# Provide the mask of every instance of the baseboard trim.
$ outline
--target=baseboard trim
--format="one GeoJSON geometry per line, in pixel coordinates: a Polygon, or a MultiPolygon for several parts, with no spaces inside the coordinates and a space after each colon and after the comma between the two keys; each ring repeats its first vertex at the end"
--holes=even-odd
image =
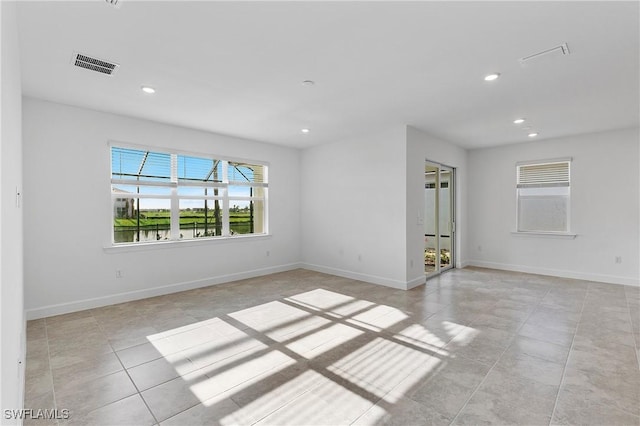
{"type": "Polygon", "coordinates": [[[407,282],[406,289],[409,290],[424,284],[426,283],[426,277],[427,276],[423,275],[407,282]]]}
{"type": "Polygon", "coordinates": [[[314,271],[338,276],[384,286],[397,289],[405,290],[409,289],[408,285],[415,280],[407,282],[371,275],[345,270],[326,266],[307,263],[302,263],[302,268],[314,271]]]}
{"type": "Polygon", "coordinates": [[[291,263],[282,265],[223,275],[151,288],[88,299],[30,309],[26,310],[26,319],[30,320],[80,311],[120,303],[158,296],[215,285],[287,271],[304,267],[299,263],[291,263]]]}
{"type": "MultiPolygon", "coordinates": [[[[302,268],[397,289],[406,290],[414,288],[425,283],[425,277],[418,277],[407,282],[325,266],[307,263],[292,263],[281,265],[185,282],[88,299],[30,309],[25,311],[27,321],[31,320],[89,309],[163,295],[251,278],[302,268]]],[[[467,260],[463,265],[526,273],[624,285],[640,287],[640,280],[631,278],[578,272],[499,263],[476,260],[467,260]]]]}
{"type": "Polygon", "coordinates": [[[469,260],[465,266],[472,266],[509,271],[559,277],[614,284],[634,286],[640,287],[640,280],[631,278],[599,274],[586,273],[580,272],[543,268],[499,263],[476,260],[469,260]]]}

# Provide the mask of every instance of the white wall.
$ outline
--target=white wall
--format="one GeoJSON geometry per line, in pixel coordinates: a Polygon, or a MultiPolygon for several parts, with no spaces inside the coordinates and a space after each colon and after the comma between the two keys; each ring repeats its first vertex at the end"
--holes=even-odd
{"type": "Polygon", "coordinates": [[[639,129],[630,129],[578,136],[470,151],[469,156],[469,262],[474,265],[615,283],[638,285],[640,263],[639,242],[639,129]],[[516,161],[573,157],[571,168],[571,231],[579,235],[574,239],[561,239],[546,237],[520,236],[510,233],[516,229],[516,161]],[[615,264],[615,256],[622,256],[622,263],[615,264]]]}
{"type": "Polygon", "coordinates": [[[302,232],[303,262],[307,268],[398,288],[407,288],[405,262],[406,255],[405,232],[406,205],[405,178],[406,146],[404,126],[303,150],[301,164],[302,199],[301,210],[303,223],[302,232]]]}
{"type": "MultiPolygon", "coordinates": [[[[0,207],[0,325],[0,409],[22,409],[24,386],[25,322],[23,296],[23,256],[22,209],[16,206],[16,188],[22,193],[21,95],[21,86],[15,2],[4,1],[0,3],[1,27],[0,106],[0,186],[1,190],[0,207]]],[[[16,419],[5,419],[3,410],[2,415],[2,424],[19,424],[16,419]]]]}
{"type": "Polygon", "coordinates": [[[456,254],[455,263],[457,268],[465,267],[466,258],[466,235],[468,231],[466,214],[468,209],[466,200],[467,194],[467,151],[449,142],[441,140],[411,126],[406,126],[407,154],[406,158],[407,204],[406,232],[407,238],[407,258],[406,269],[407,281],[415,285],[424,281],[424,225],[419,223],[418,216],[425,220],[424,183],[425,159],[455,168],[455,215],[456,229],[454,250],[456,254]]]}
{"type": "Polygon", "coordinates": [[[299,266],[300,240],[300,187],[298,183],[300,156],[297,150],[53,103],[25,97],[23,112],[25,211],[25,270],[26,306],[29,319],[165,293],[284,270],[299,266]],[[270,162],[270,236],[235,240],[176,243],[167,248],[132,250],[104,249],[109,245],[111,228],[109,139],[155,147],[170,147],[196,153],[208,153],[270,162]],[[121,270],[124,277],[117,279],[115,270],[121,270]]]}

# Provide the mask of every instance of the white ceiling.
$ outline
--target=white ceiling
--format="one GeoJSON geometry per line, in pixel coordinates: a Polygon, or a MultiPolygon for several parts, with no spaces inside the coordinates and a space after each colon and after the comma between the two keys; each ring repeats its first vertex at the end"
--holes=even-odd
{"type": "Polygon", "coordinates": [[[517,2],[140,2],[121,0],[118,9],[101,0],[76,2],[24,2],[19,5],[19,29],[24,94],[58,102],[300,148],[334,141],[389,126],[409,124],[469,149],[525,141],[527,132],[511,122],[522,115],[542,139],[639,125],[639,2],[517,2]],[[76,51],[121,64],[119,71],[110,77],[71,66],[72,53],[76,51]],[[522,68],[518,59],[567,42],[572,54],[548,58],[522,68]],[[502,77],[494,83],[483,82],[483,76],[496,70],[502,77]],[[139,87],[144,84],[157,88],[156,95],[145,95],[139,87]],[[315,87],[305,87],[302,80],[315,80],[315,87]],[[300,132],[303,127],[312,129],[306,136],[300,132]]]}

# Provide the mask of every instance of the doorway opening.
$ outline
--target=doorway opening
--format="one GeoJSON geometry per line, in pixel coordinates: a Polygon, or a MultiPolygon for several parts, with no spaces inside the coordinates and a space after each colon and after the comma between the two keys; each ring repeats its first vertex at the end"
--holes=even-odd
{"type": "Polygon", "coordinates": [[[425,202],[424,227],[424,259],[425,275],[431,276],[452,268],[455,263],[454,258],[455,233],[454,208],[454,187],[455,169],[435,162],[425,161],[425,187],[424,198],[425,202]]]}

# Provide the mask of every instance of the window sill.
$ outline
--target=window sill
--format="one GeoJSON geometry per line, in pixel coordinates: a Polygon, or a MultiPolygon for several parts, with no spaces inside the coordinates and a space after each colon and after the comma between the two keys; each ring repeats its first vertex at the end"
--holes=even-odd
{"type": "Polygon", "coordinates": [[[578,235],[573,233],[555,232],[529,231],[512,231],[511,234],[516,236],[539,237],[548,238],[571,239],[575,239],[578,235]]]}
{"type": "Polygon", "coordinates": [[[211,238],[194,240],[181,240],[143,243],[131,244],[121,244],[102,247],[105,253],[119,253],[167,249],[171,249],[181,247],[186,247],[199,246],[211,244],[231,243],[241,241],[265,239],[271,238],[271,234],[255,234],[253,235],[245,235],[230,237],[211,238]]]}

